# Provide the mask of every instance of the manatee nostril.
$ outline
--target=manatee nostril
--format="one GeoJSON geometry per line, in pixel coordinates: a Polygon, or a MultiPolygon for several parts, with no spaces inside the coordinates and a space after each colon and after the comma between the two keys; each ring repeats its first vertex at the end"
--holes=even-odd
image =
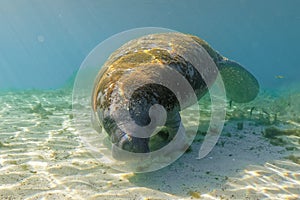
{"type": "Polygon", "coordinates": [[[136,138],[126,135],[124,135],[120,140],[120,141],[115,144],[112,145],[112,157],[117,160],[123,161],[136,160],[139,158],[143,158],[144,159],[148,156],[150,151],[148,143],[144,138],[136,138]]]}
{"type": "MultiPolygon", "coordinates": [[[[112,133],[110,137],[112,143],[115,144],[120,144],[124,139],[124,137],[127,138],[126,132],[125,134],[123,131],[122,131],[118,129],[113,132],[112,133]]],[[[119,146],[121,145],[117,145],[119,146]]]]}
{"type": "Polygon", "coordinates": [[[123,141],[121,148],[126,151],[132,151],[132,143],[131,145],[129,141],[125,141],[124,143],[123,141]]]}
{"type": "Polygon", "coordinates": [[[131,139],[128,135],[124,134],[119,140],[118,142],[118,146],[123,149],[123,150],[132,152],[133,148],[133,142],[132,144],[131,139]]]}
{"type": "Polygon", "coordinates": [[[136,153],[148,153],[150,152],[149,145],[149,138],[138,138],[132,137],[132,142],[133,146],[132,147],[132,151],[136,153]]]}
{"type": "Polygon", "coordinates": [[[149,153],[150,151],[148,143],[149,143],[149,139],[141,138],[132,137],[125,134],[120,139],[117,144],[118,147],[125,151],[136,153],[149,153]]]}

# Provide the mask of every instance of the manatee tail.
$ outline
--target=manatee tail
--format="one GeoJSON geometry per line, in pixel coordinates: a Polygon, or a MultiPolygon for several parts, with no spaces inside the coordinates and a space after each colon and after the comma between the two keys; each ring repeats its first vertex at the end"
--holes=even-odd
{"type": "Polygon", "coordinates": [[[224,83],[226,94],[226,95],[228,99],[238,103],[244,103],[252,101],[257,95],[259,91],[259,84],[255,77],[248,71],[240,65],[238,63],[228,60],[223,60],[217,63],[222,78],[224,83]]]}

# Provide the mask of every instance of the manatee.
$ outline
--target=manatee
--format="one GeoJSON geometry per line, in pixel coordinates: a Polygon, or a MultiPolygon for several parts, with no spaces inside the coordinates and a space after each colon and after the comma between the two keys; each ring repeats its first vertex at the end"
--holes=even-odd
{"type": "MultiPolygon", "coordinates": [[[[180,111],[191,105],[190,100],[191,96],[189,92],[183,91],[180,101],[171,89],[164,85],[160,84],[161,81],[169,81],[164,75],[168,70],[172,70],[179,74],[187,80],[198,100],[205,95],[210,87],[214,82],[218,73],[215,69],[208,67],[201,69],[201,73],[195,68],[195,64],[207,62],[204,57],[198,55],[209,54],[207,56],[220,72],[225,86],[226,94],[228,100],[243,103],[248,102],[254,99],[257,95],[259,91],[259,84],[255,77],[248,71],[239,64],[226,58],[210,47],[208,43],[196,36],[187,34],[170,32],[170,33],[151,34],[129,41],[111,54],[100,70],[95,80],[92,94],[93,126],[99,131],[101,126],[105,130],[114,146],[126,151],[136,153],[146,153],[157,150],[150,146],[150,139],[151,133],[154,129],[147,133],[143,133],[145,137],[137,137],[136,133],[126,132],[120,125],[128,123],[128,119],[123,112],[118,112],[122,109],[127,110],[132,121],[138,126],[144,127],[151,124],[151,109],[155,105],[162,105],[166,112],[164,116],[158,116],[156,125],[165,127],[159,134],[164,140],[169,141],[174,137],[179,128],[181,120],[180,111]],[[145,81],[147,84],[139,85],[141,81],[145,81]],[[134,88],[129,95],[130,88],[134,88]],[[164,124],[159,124],[160,121],[164,121],[164,124]],[[181,100],[185,104],[179,104],[181,100]]],[[[119,157],[113,153],[113,157],[119,157]]]]}

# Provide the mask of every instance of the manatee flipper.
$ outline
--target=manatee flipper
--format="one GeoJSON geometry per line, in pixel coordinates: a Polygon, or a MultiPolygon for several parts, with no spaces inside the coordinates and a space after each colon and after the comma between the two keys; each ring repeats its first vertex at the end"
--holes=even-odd
{"type": "Polygon", "coordinates": [[[246,103],[252,101],[257,95],[259,91],[259,84],[255,77],[248,71],[236,62],[228,60],[226,60],[226,59],[222,61],[217,63],[222,78],[224,83],[226,94],[226,95],[228,99],[238,103],[246,103]]]}
{"type": "Polygon", "coordinates": [[[226,58],[210,47],[208,43],[201,39],[195,36],[191,35],[189,36],[192,38],[206,50],[216,64],[219,70],[223,80],[224,86],[225,84],[226,95],[229,100],[239,103],[246,103],[252,101],[257,95],[259,91],[259,84],[255,77],[248,71],[243,67],[237,63],[226,58]]]}

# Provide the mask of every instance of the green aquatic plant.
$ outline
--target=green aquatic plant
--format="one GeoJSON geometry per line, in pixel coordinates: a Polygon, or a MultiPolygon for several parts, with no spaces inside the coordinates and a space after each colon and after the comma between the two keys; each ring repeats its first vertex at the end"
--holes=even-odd
{"type": "Polygon", "coordinates": [[[283,146],[287,144],[287,142],[282,138],[272,138],[271,140],[270,138],[270,142],[272,145],[279,146],[283,146]]]}
{"type": "Polygon", "coordinates": [[[298,156],[292,155],[290,155],[287,157],[286,158],[297,164],[300,164],[300,157],[298,156]]]}
{"type": "Polygon", "coordinates": [[[300,130],[298,129],[291,129],[283,130],[278,128],[274,126],[270,126],[272,127],[267,127],[263,133],[264,136],[268,138],[273,138],[277,136],[284,135],[292,135],[300,137],[300,130]]]}
{"type": "Polygon", "coordinates": [[[239,130],[243,130],[243,122],[238,122],[237,125],[237,129],[239,130]]]}
{"type": "Polygon", "coordinates": [[[300,92],[291,92],[293,91],[286,92],[262,90],[256,98],[252,101],[245,104],[240,104],[235,102],[231,102],[231,104],[227,110],[227,119],[247,119],[255,121],[258,125],[278,125],[282,123],[300,123],[300,114],[299,116],[300,108],[300,92]]]}
{"type": "Polygon", "coordinates": [[[31,113],[35,113],[40,115],[42,119],[43,118],[47,118],[48,115],[53,115],[53,113],[47,110],[43,107],[42,103],[39,102],[39,103],[32,107],[29,112],[31,113]]]}
{"type": "Polygon", "coordinates": [[[263,136],[269,139],[271,144],[278,146],[283,146],[288,151],[295,151],[299,149],[300,149],[298,143],[297,145],[297,140],[300,136],[300,130],[296,128],[294,129],[281,129],[275,126],[271,126],[271,127],[264,128],[266,129],[262,132],[263,136]]]}
{"type": "Polygon", "coordinates": [[[193,198],[197,198],[197,199],[201,198],[201,194],[199,192],[193,191],[189,191],[188,194],[189,195],[193,198]]]}
{"type": "Polygon", "coordinates": [[[231,137],[232,136],[230,132],[228,132],[224,134],[224,136],[229,137],[231,137]]]}

